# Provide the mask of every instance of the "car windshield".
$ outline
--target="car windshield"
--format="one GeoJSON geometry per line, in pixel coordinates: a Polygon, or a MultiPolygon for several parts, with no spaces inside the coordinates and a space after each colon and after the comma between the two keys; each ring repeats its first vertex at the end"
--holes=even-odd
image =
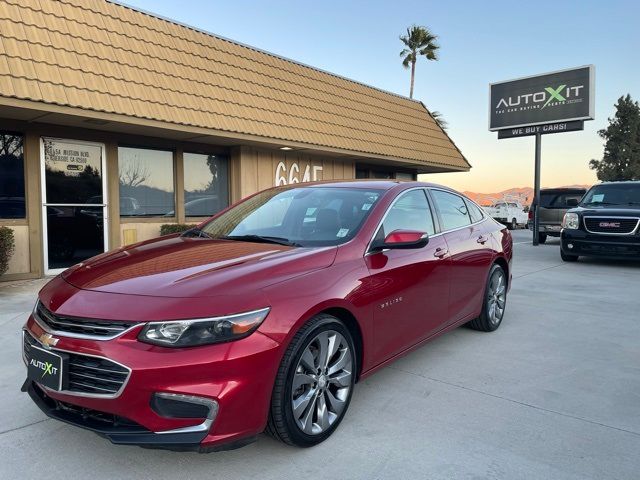
{"type": "Polygon", "coordinates": [[[233,207],[203,226],[199,236],[245,241],[258,241],[308,247],[313,246],[325,246],[342,244],[353,238],[382,194],[382,190],[338,187],[286,187],[264,191],[233,207]]]}
{"type": "Polygon", "coordinates": [[[621,183],[619,184],[608,184],[598,185],[591,188],[584,197],[581,204],[586,205],[640,205],[640,183],[621,183]]]}

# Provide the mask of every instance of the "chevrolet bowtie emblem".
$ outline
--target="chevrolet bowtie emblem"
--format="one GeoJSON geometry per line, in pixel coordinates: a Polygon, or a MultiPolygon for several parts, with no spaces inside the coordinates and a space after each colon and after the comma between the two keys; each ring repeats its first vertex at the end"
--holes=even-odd
{"type": "Polygon", "coordinates": [[[49,348],[53,347],[58,343],[59,339],[54,337],[50,334],[47,333],[43,333],[38,339],[41,344],[46,347],[49,348]]]}

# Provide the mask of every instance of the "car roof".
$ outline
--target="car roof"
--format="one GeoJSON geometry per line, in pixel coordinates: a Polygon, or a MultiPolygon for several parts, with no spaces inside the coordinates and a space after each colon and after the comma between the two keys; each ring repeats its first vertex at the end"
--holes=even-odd
{"type": "Polygon", "coordinates": [[[620,184],[627,185],[640,185],[640,181],[634,180],[626,180],[624,181],[612,181],[602,182],[598,184],[593,185],[595,186],[604,185],[616,185],[620,184]]]}
{"type": "Polygon", "coordinates": [[[578,187],[564,187],[560,188],[549,188],[541,189],[541,193],[558,193],[579,192],[585,192],[589,189],[588,188],[578,187]]]}
{"type": "Polygon", "coordinates": [[[320,187],[343,188],[351,188],[389,190],[402,185],[408,188],[413,187],[427,187],[444,189],[455,193],[459,193],[449,187],[433,183],[408,180],[382,179],[359,179],[355,180],[331,180],[291,184],[287,186],[275,187],[276,188],[315,188],[320,187]]]}

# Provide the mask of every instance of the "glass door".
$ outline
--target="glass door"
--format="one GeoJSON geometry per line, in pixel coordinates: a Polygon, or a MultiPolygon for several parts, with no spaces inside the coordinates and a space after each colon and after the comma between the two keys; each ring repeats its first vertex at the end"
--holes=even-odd
{"type": "Polygon", "coordinates": [[[43,138],[41,142],[41,167],[44,261],[46,275],[56,274],[75,264],[106,251],[108,243],[107,220],[107,208],[104,145],[80,141],[49,138],[43,138]]]}

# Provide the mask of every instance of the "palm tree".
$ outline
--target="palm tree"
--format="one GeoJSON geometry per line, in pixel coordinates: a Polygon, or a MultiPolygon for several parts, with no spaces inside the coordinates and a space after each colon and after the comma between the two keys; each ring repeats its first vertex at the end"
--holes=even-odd
{"type": "Polygon", "coordinates": [[[438,111],[432,111],[430,112],[432,117],[436,122],[443,130],[447,130],[448,126],[448,122],[444,119],[444,117],[442,113],[438,111]]]}
{"type": "Polygon", "coordinates": [[[411,67],[411,75],[410,98],[413,98],[415,71],[415,67],[418,56],[424,56],[429,60],[438,60],[437,51],[440,47],[436,42],[437,36],[433,34],[425,27],[413,25],[412,27],[407,29],[407,34],[399,37],[406,47],[399,53],[403,59],[402,63],[405,68],[411,67]]]}

